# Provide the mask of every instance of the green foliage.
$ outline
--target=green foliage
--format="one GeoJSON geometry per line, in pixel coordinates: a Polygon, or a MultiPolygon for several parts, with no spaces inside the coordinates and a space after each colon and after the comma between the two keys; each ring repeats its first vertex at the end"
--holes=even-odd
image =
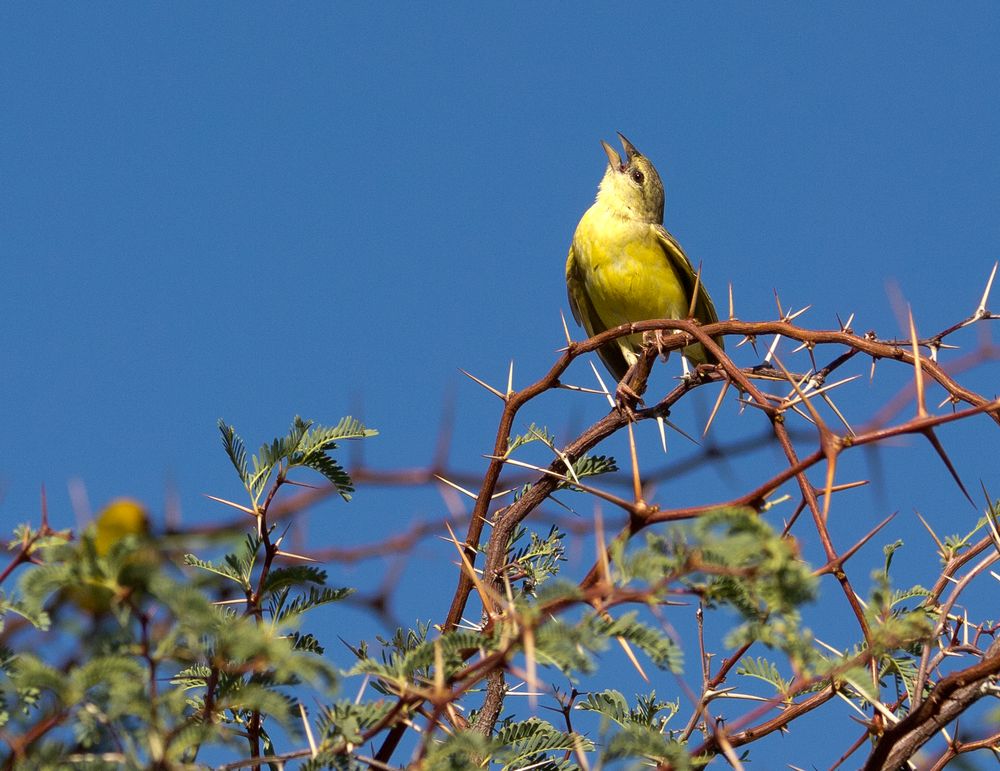
{"type": "Polygon", "coordinates": [[[637,695],[635,706],[630,706],[623,694],[616,690],[609,689],[590,693],[577,705],[576,709],[598,713],[606,722],[611,722],[622,727],[637,726],[652,729],[663,734],[669,721],[678,712],[680,705],[679,701],[671,702],[660,701],[656,696],[655,691],[645,695],[637,695]]]}
{"type": "MultiPolygon", "coordinates": [[[[250,499],[246,532],[210,554],[186,553],[178,566],[167,541],[129,535],[99,555],[92,537],[19,528],[13,546],[23,567],[16,593],[0,592],[0,619],[26,619],[36,630],[37,645],[0,649],[0,725],[8,736],[22,737],[47,724],[37,740],[24,744],[17,760],[31,767],[203,768],[208,752],[277,757],[306,769],[366,769],[372,756],[406,734],[413,767],[425,769],[571,769],[663,764],[675,769],[701,768],[712,756],[692,758],[693,746],[711,738],[713,711],[731,692],[761,680],[775,690],[774,705],[790,705],[807,692],[834,687],[864,713],[886,688],[900,705],[914,696],[921,649],[932,635],[931,592],[920,585],[894,591],[888,573],[901,541],[886,547],[884,569],[876,572],[865,608],[868,637],[843,654],[821,650],[799,615],[818,593],[818,580],[790,541],[751,509],[724,507],[665,532],[647,529],[642,540],[621,536],[610,543],[608,569],[581,582],[559,576],[567,560],[564,532],[555,526],[537,532],[519,520],[493,572],[482,568],[475,591],[485,609],[477,623],[446,629],[422,622],[346,646],[355,660],[340,668],[310,624],[318,607],[334,612],[355,589],[331,584],[326,569],[283,552],[270,507],[294,468],[309,468],[323,475],[345,501],[350,499],[354,484],[331,454],[338,442],[376,434],[349,417],[328,428],[296,417],[288,433],[265,444],[251,457],[234,429],[220,420],[223,445],[250,499]],[[684,652],[674,630],[676,604],[697,605],[700,625],[712,614],[717,651],[688,645],[707,680],[721,672],[690,721],[672,723],[681,702],[658,699],[656,690],[627,699],[618,689],[564,693],[551,683],[564,677],[582,690],[606,659],[635,657],[663,691],[683,672],[684,652]],[[514,676],[538,688],[563,722],[475,709],[485,690],[509,688],[514,676]],[[758,646],[738,663],[732,650],[744,645],[758,646]],[[344,678],[356,678],[347,686],[356,698],[335,694],[344,678]],[[788,662],[762,654],[761,647],[783,652],[788,662]]],[[[548,488],[582,490],[580,479],[617,470],[613,457],[586,454],[548,488]]],[[[548,429],[534,425],[507,443],[507,454],[539,442],[568,464],[548,429]]],[[[966,548],[972,535],[947,541],[953,553],[966,548]]]]}
{"type": "Polygon", "coordinates": [[[525,434],[509,437],[507,443],[508,447],[507,451],[508,455],[517,449],[527,444],[538,441],[550,447],[554,446],[555,439],[554,435],[549,432],[547,428],[537,426],[531,422],[525,434]]]}
{"type": "Polygon", "coordinates": [[[518,527],[511,541],[509,561],[507,571],[511,584],[521,582],[522,592],[527,595],[534,595],[541,584],[558,573],[559,563],[565,561],[564,533],[553,525],[544,538],[533,531],[529,532],[526,528],[518,527]],[[515,548],[518,543],[524,539],[526,534],[529,540],[527,545],[515,548]]]}
{"type": "Polygon", "coordinates": [[[0,658],[0,721],[11,736],[27,735],[37,726],[48,727],[22,749],[21,763],[35,768],[61,768],[81,764],[88,768],[190,767],[206,746],[248,749],[248,740],[266,754],[275,753],[273,726],[283,726],[283,736],[295,739],[300,733],[299,699],[310,692],[320,696],[332,693],[339,675],[315,635],[300,630],[314,608],[343,600],[353,590],[328,586],[325,570],[282,558],[266,523],[267,505],[291,468],[302,465],[323,473],[346,500],[352,488],[349,477],[329,454],[339,440],[375,434],[349,418],[328,429],[297,418],[289,434],[266,445],[249,462],[242,441],[229,426],[221,425],[225,449],[259,511],[253,528],[232,551],[219,557],[184,556],[184,567],[213,579],[214,585],[195,581],[172,563],[168,541],[133,535],[123,536],[104,554],[98,554],[89,530],[76,542],[65,533],[49,534],[20,527],[12,546],[29,565],[21,574],[16,595],[0,595],[0,617],[15,614],[30,622],[37,632],[36,652],[25,646],[5,650],[0,658]],[[215,603],[211,590],[243,598],[239,605],[215,603]]]}
{"type": "Polygon", "coordinates": [[[502,771],[510,771],[521,768],[534,767],[560,771],[580,768],[577,764],[562,758],[553,757],[553,753],[564,753],[585,752],[593,750],[593,743],[579,734],[560,731],[546,721],[536,718],[530,718],[524,721],[508,723],[499,730],[494,741],[498,748],[494,754],[495,761],[502,764],[502,771]]]}
{"type": "Polygon", "coordinates": [[[426,767],[443,771],[477,771],[484,767],[480,759],[490,757],[496,747],[496,742],[475,731],[467,730],[456,732],[432,743],[426,757],[426,767]]]}
{"type": "Polygon", "coordinates": [[[750,509],[719,509],[697,519],[690,527],[676,528],[668,535],[648,534],[644,547],[628,549],[620,540],[610,545],[618,582],[646,585],[652,597],[667,599],[679,587],[702,600],[706,608],[729,608],[745,620],[730,630],[725,643],[732,648],[754,641],[785,651],[801,666],[817,659],[810,633],[802,628],[798,608],[816,597],[817,582],[809,566],[800,560],[791,545],[761,517],[750,509]]]}
{"type": "Polygon", "coordinates": [[[290,469],[297,467],[307,467],[319,472],[331,482],[345,501],[349,500],[354,490],[350,477],[329,453],[336,449],[338,441],[367,438],[377,435],[377,431],[367,428],[354,418],[344,417],[336,426],[328,427],[317,425],[296,416],[287,435],[261,445],[257,455],[252,456],[248,466],[246,446],[232,426],[219,419],[219,425],[224,447],[243,485],[249,494],[255,511],[259,508],[263,494],[268,488],[273,474],[282,482],[290,469]]]}
{"type": "Polygon", "coordinates": [[[737,668],[737,674],[751,677],[762,680],[772,685],[778,694],[785,694],[791,684],[791,680],[782,677],[774,663],[762,657],[753,658],[749,657],[744,657],[737,668]]]}
{"type": "Polygon", "coordinates": [[[366,674],[377,678],[374,687],[381,693],[390,694],[403,692],[409,684],[432,681],[436,677],[450,677],[465,664],[465,652],[490,647],[491,639],[480,633],[467,630],[457,629],[433,638],[428,639],[429,624],[418,624],[416,629],[397,629],[393,639],[377,638],[382,647],[381,660],[376,660],[368,656],[366,647],[352,649],[360,659],[351,670],[351,674],[366,674]],[[436,663],[440,663],[441,669],[432,669],[436,663]]]}
{"type": "Polygon", "coordinates": [[[585,454],[578,459],[573,463],[573,475],[578,479],[616,472],[619,470],[615,459],[610,456],[585,454]]]}

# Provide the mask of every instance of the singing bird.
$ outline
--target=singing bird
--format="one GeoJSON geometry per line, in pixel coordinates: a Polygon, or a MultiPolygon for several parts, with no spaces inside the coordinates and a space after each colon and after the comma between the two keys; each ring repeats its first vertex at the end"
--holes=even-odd
{"type": "MultiPolygon", "coordinates": [[[[566,265],[566,277],[569,300],[575,320],[592,336],[619,325],[653,319],[681,319],[689,317],[694,293],[693,317],[705,325],[718,320],[714,304],[679,244],[663,226],[664,189],[654,165],[619,132],[625,155],[624,163],[614,148],[601,140],[609,162],[599,187],[595,203],[583,214],[574,234],[566,265]]],[[[640,333],[618,338],[597,351],[610,373],[620,382],[637,358],[644,342],[640,333]]],[[[684,357],[696,364],[716,362],[699,342],[683,348],[684,357]]],[[[715,342],[722,348],[722,337],[715,337],[715,342]]]]}

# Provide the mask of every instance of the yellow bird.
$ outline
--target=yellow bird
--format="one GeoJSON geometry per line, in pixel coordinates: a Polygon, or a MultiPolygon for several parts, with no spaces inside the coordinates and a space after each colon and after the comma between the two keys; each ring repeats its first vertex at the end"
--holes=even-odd
{"type": "Polygon", "coordinates": [[[92,530],[95,549],[98,556],[105,557],[115,545],[128,536],[146,537],[149,533],[149,520],[145,507],[137,501],[126,498],[120,498],[111,502],[96,518],[92,530]]]}
{"type": "MultiPolygon", "coordinates": [[[[696,273],[684,251],[663,225],[664,189],[658,174],[652,163],[619,133],[626,159],[623,163],[615,149],[602,140],[609,163],[599,187],[596,201],[585,213],[576,228],[566,264],[566,278],[570,305],[575,319],[592,336],[619,325],[653,319],[683,319],[689,316],[697,282],[697,293],[693,305],[693,317],[705,325],[719,320],[714,305],[703,284],[696,280],[696,273]]],[[[598,353],[611,374],[620,382],[637,358],[643,344],[642,335],[637,334],[619,338],[601,347],[598,353]]],[[[700,343],[683,348],[684,357],[696,364],[716,362],[700,343]]],[[[722,348],[722,337],[715,337],[715,342],[722,348]]]]}
{"type": "Polygon", "coordinates": [[[159,556],[150,542],[149,518],[145,507],[136,500],[120,498],[111,502],[85,531],[83,538],[94,546],[92,552],[85,546],[77,549],[75,562],[76,582],[68,591],[69,598],[81,609],[96,615],[109,613],[116,598],[132,594],[146,586],[149,576],[159,563],[159,556]],[[134,548],[119,556],[115,563],[107,566],[101,561],[109,557],[117,546],[131,536],[135,541],[134,548]]]}

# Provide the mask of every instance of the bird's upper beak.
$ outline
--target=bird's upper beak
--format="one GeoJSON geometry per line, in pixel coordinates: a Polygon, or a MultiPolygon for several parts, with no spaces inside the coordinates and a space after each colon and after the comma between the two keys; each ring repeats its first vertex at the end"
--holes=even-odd
{"type": "Polygon", "coordinates": [[[635,147],[621,132],[617,132],[623,147],[625,151],[627,160],[630,162],[636,157],[642,155],[635,147]]]}

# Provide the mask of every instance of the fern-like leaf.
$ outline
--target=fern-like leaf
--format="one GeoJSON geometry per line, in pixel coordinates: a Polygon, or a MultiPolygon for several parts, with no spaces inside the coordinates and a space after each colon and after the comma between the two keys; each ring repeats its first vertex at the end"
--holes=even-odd
{"type": "Polygon", "coordinates": [[[245,486],[249,484],[249,474],[247,466],[247,455],[245,446],[241,438],[237,435],[233,426],[227,424],[224,420],[220,418],[218,424],[226,452],[238,473],[241,480],[245,486]]]}

